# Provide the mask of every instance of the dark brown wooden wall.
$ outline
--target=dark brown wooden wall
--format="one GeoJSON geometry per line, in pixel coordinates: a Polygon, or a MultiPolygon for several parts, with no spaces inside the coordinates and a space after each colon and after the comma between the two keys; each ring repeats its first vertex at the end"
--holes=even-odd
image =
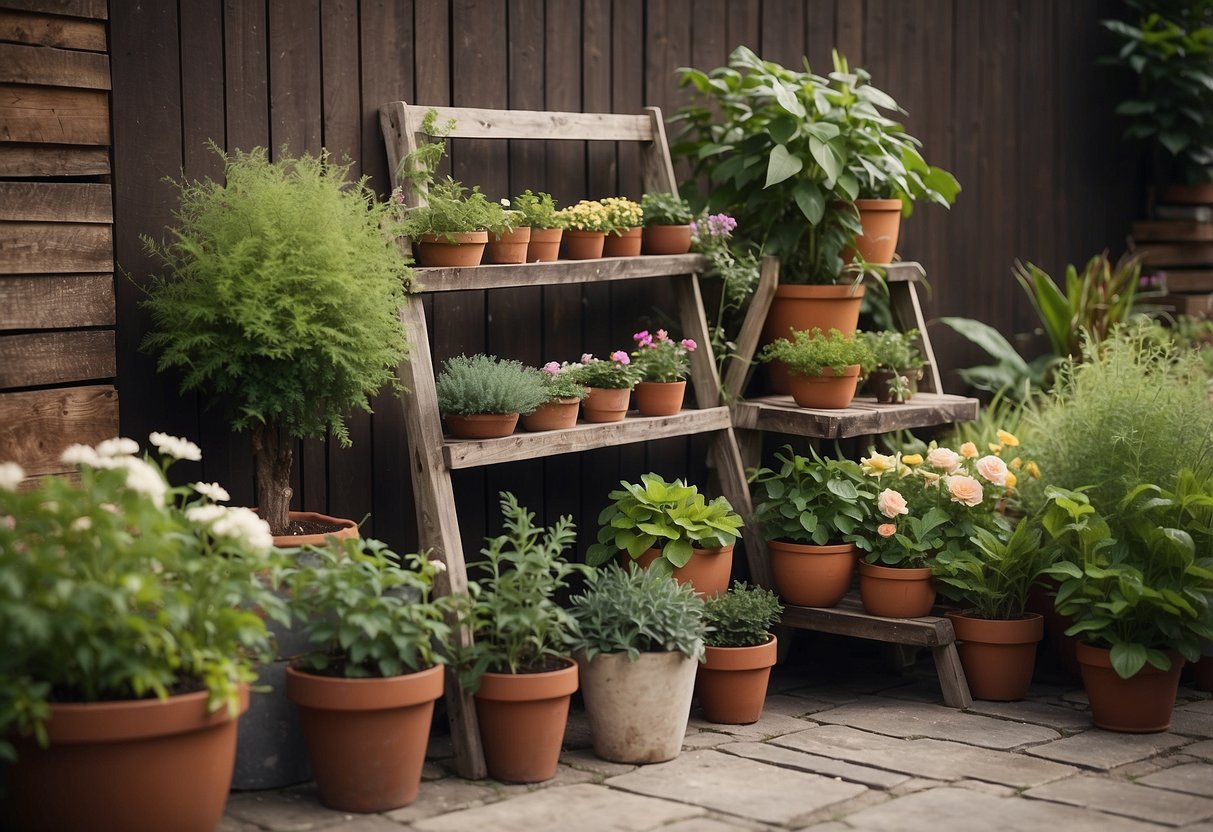
{"type": "MultiPolygon", "coordinates": [[[[152,361],[135,350],[147,321],[136,302],[148,268],[137,235],[162,233],[175,205],[165,175],[214,176],[219,166],[203,144],[209,137],[228,148],[261,145],[348,153],[382,191],[389,180],[376,109],[384,102],[631,113],[656,104],[671,114],[683,99],[673,76],[678,66],[717,67],[736,44],[747,44],[769,59],[795,65],[806,52],[815,70],[825,71],[834,45],[908,109],[907,126],[924,141],[927,159],[956,173],[964,188],[954,211],[921,207],[905,227],[901,255],[925,263],[933,290],[930,313],[976,316],[1009,333],[1030,328],[1032,313],[1009,274],[1015,257],[1055,269],[1109,246],[1117,251],[1138,205],[1137,153],[1121,145],[1113,108],[1122,79],[1095,64],[1104,43],[1097,21],[1114,8],[1105,0],[482,0],[188,0],[148,3],[112,0],[111,21],[114,90],[115,222],[118,262],[135,279],[118,285],[118,365],[124,435],[141,436],[156,428],[199,438],[205,450],[203,476],[226,484],[240,503],[253,498],[246,440],[154,372],[152,361]]],[[[484,349],[535,363],[623,346],[662,295],[652,286],[596,286],[465,294],[433,302],[431,327],[436,358],[484,349]]],[[[469,547],[484,534],[484,517],[498,488],[510,488],[544,516],[573,512],[587,541],[611,484],[648,470],[703,477],[700,444],[670,441],[457,475],[455,482],[469,547]]],[[[395,401],[381,396],[374,415],[352,419],[353,449],[305,442],[297,465],[299,506],[357,518],[371,512],[370,532],[402,547],[415,543],[400,416],[395,401]]],[[[562,201],[621,193],[638,197],[639,163],[634,150],[595,145],[466,142],[452,148],[452,174],[496,197],[531,187],[550,190],[562,201]]],[[[938,332],[941,365],[975,358],[938,332]]]]}

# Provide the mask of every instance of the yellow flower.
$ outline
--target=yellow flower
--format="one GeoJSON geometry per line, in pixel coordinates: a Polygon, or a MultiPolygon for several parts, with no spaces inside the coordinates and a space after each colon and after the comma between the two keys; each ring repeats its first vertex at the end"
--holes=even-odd
{"type": "Polygon", "coordinates": [[[1029,461],[1025,467],[1026,472],[1035,479],[1040,480],[1041,474],[1039,467],[1035,461],[1029,461]]]}
{"type": "Polygon", "coordinates": [[[871,457],[861,459],[861,468],[866,475],[879,477],[885,473],[895,470],[897,466],[897,461],[895,457],[877,453],[873,453],[871,457]]]}
{"type": "Polygon", "coordinates": [[[902,462],[909,466],[916,466],[922,464],[924,460],[923,456],[920,454],[909,454],[902,457],[902,462]]]}
{"type": "Polygon", "coordinates": [[[996,455],[1000,455],[1003,448],[1001,444],[990,442],[988,445],[989,450],[996,455]]]}
{"type": "Polygon", "coordinates": [[[1022,459],[1019,457],[1015,457],[1009,464],[1010,467],[1017,470],[1021,468],[1022,464],[1022,459]]]}
{"type": "Polygon", "coordinates": [[[1020,443],[1017,437],[1010,433],[1000,429],[996,433],[997,436],[1000,442],[1004,445],[1012,447],[1018,447],[1020,443]]]}
{"type": "Polygon", "coordinates": [[[1009,472],[1006,474],[1005,485],[1008,489],[1012,489],[1016,486],[1017,482],[1016,476],[1013,472],[1009,472]]]}

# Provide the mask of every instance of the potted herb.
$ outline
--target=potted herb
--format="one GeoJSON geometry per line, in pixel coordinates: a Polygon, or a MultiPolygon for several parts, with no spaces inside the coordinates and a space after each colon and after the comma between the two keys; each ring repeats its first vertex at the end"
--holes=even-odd
{"type": "Polygon", "coordinates": [[[813,450],[809,458],[794,454],[790,445],[774,455],[780,466],[778,471],[761,467],[751,473],[751,482],[761,486],[762,495],[756,505],[754,516],[765,538],[775,587],[787,603],[801,606],[834,607],[851,588],[858,548],[870,549],[868,524],[878,491],[854,461],[822,458],[813,450]]]}
{"type": "Polygon", "coordinates": [[[601,201],[611,228],[607,229],[602,257],[638,256],[641,252],[642,238],[643,211],[638,203],[623,197],[608,197],[601,201]]]}
{"type": "Polygon", "coordinates": [[[704,653],[703,604],[689,586],[678,583],[662,572],[631,567],[626,571],[614,562],[588,576],[585,590],[571,599],[571,612],[581,632],[574,644],[594,752],[608,761],[637,764],[671,760],[680,753],[691,708],[697,666],[704,653]]]}
{"type": "Polygon", "coordinates": [[[607,359],[599,359],[590,354],[583,354],[579,363],[570,366],[573,379],[588,389],[588,395],[582,400],[582,414],[586,422],[596,423],[621,421],[626,417],[632,390],[640,376],[638,369],[633,365],[627,352],[618,350],[611,353],[607,359]]]}
{"type": "Polygon", "coordinates": [[[694,217],[688,202],[676,193],[660,192],[647,192],[642,197],[641,204],[644,228],[643,237],[643,249],[646,254],[657,255],[675,255],[689,253],[692,240],[690,224],[694,217]]]}
{"type": "Polygon", "coordinates": [[[267,659],[273,654],[264,619],[255,610],[285,618],[283,603],[261,579],[276,561],[268,526],[248,509],[223,507],[224,489],[210,483],[170,487],[165,474],[176,458],[199,460],[199,448],[186,440],[153,433],[161,459],[136,456],[139,446],[130,439],[110,439],[94,447],[73,445],[64,452],[62,462],[79,468],[78,477],[48,476],[19,491],[24,472],[14,463],[0,463],[0,655],[0,758],[6,759],[6,790],[0,796],[0,815],[20,829],[91,829],[102,818],[109,827],[142,832],[184,828],[211,829],[219,823],[230,786],[237,739],[237,718],[248,708],[255,658],[267,659]]]}
{"type": "Polygon", "coordinates": [[[606,233],[617,229],[605,206],[599,201],[582,200],[557,212],[558,221],[563,224],[566,255],[571,260],[595,259],[602,257],[606,233]]]}
{"type": "Polygon", "coordinates": [[[854,397],[860,371],[863,365],[870,362],[870,351],[866,342],[832,328],[827,335],[817,328],[811,332],[797,331],[791,333],[792,339],[780,338],[765,346],[759,356],[761,362],[782,362],[788,370],[791,394],[799,406],[826,409],[847,408],[854,397]]]}
{"type": "Polygon", "coordinates": [[[562,364],[552,361],[541,367],[545,401],[531,413],[520,416],[523,429],[533,432],[569,428],[575,426],[581,401],[587,397],[589,391],[578,379],[571,364],[562,364]]]}
{"type": "Polygon", "coordinates": [[[513,209],[522,215],[522,222],[531,228],[531,234],[527,252],[526,262],[539,262],[554,261],[558,259],[560,243],[563,235],[564,220],[558,211],[551,195],[543,192],[536,194],[529,189],[513,199],[513,209]]]}
{"type": "Polygon", "coordinates": [[[913,329],[905,332],[890,330],[859,333],[860,337],[866,342],[872,356],[864,369],[867,379],[867,385],[879,403],[901,403],[909,401],[916,390],[916,383],[922,376],[923,360],[916,343],[919,333],[913,329]]]}
{"type": "Polygon", "coordinates": [[[618,556],[621,563],[635,562],[642,567],[656,570],[693,585],[697,592],[711,596],[726,591],[731,571],[733,548],[744,522],[723,496],[708,502],[695,486],[689,486],[681,480],[667,482],[656,473],[642,475],[640,484],[621,481],[621,487],[608,495],[614,502],[600,513],[597,542],[587,549],[586,561],[589,566],[600,566],[618,556]]]}
{"type": "Polygon", "coordinates": [[[633,362],[642,377],[635,387],[637,409],[642,416],[667,416],[677,414],[682,408],[686,385],[685,379],[690,367],[690,353],[697,349],[697,343],[692,339],[672,340],[664,329],[659,329],[654,335],[643,329],[632,336],[638,347],[632,354],[633,362]]]}
{"type": "Polygon", "coordinates": [[[532,229],[522,211],[512,210],[508,199],[502,199],[501,204],[504,209],[505,224],[490,230],[489,240],[485,250],[485,259],[492,264],[522,264],[526,262],[532,233],[532,229]]]}
{"type": "Polygon", "coordinates": [[[432,599],[433,580],[445,565],[416,554],[399,557],[378,540],[345,540],[338,546],[309,549],[299,565],[283,572],[284,585],[291,591],[291,608],[315,650],[296,658],[287,672],[287,694],[298,707],[322,804],[340,811],[370,813],[400,807],[413,801],[418,792],[435,700],[442,696],[444,651],[450,633],[443,617],[449,610],[449,598],[432,599]]]}
{"type": "Polygon", "coordinates": [[[181,207],[171,241],[161,244],[145,238],[145,249],[163,265],[168,275],[152,279],[145,304],[153,320],[141,348],[158,356],[158,371],[181,370],[181,390],[196,391],[224,406],[233,430],[250,430],[258,510],[276,536],[295,535],[305,530],[299,520],[324,520],[317,533],[354,528],[354,522],[315,515],[290,518],[291,472],[295,439],[334,437],[343,447],[351,444],[344,417],[353,408],[370,412],[370,397],[396,382],[395,370],[407,354],[407,342],[396,313],[413,287],[412,274],[396,246],[383,233],[391,208],[377,200],[363,178],[352,184],[345,179],[350,166],[332,164],[327,156],[281,157],[272,163],[261,149],[224,155],[225,183],[180,181],[181,207]]]}
{"type": "Polygon", "coordinates": [[[435,267],[467,267],[480,265],[489,237],[489,231],[500,234],[513,229],[515,221],[502,206],[487,199],[475,185],[469,192],[461,183],[449,178],[429,186],[424,204],[408,209],[400,224],[401,232],[414,241],[419,265],[435,267]]]}
{"type": "Polygon", "coordinates": [[[465,439],[482,439],[509,436],[517,426],[519,414],[532,412],[548,400],[545,383],[539,370],[526,367],[517,361],[500,359],[495,356],[479,354],[471,356],[457,356],[446,360],[436,380],[437,401],[452,436],[465,439]]]}
{"type": "Polygon", "coordinates": [[[461,688],[474,696],[489,776],[500,781],[528,783],[548,780],[555,774],[567,720],[570,698],[578,685],[577,665],[569,657],[577,631],[575,619],[557,603],[557,594],[568,586],[568,578],[585,568],[567,563],[561,555],[576,539],[571,517],[562,516],[552,528],[542,529],[534,526],[534,514],[521,507],[511,493],[501,492],[500,505],[506,532],[487,541],[481,552],[485,559],[468,566],[483,571],[483,577],[469,584],[470,595],[460,621],[471,630],[474,641],[455,652],[454,660],[461,688]]]}
{"type": "Polygon", "coordinates": [[[768,631],[784,609],[774,593],[758,586],[750,587],[744,582],[735,582],[728,593],[704,601],[704,619],[708,626],[705,653],[697,674],[696,687],[704,717],[710,722],[726,724],[747,724],[755,722],[761,717],[771,669],[777,659],[777,639],[768,631]]]}

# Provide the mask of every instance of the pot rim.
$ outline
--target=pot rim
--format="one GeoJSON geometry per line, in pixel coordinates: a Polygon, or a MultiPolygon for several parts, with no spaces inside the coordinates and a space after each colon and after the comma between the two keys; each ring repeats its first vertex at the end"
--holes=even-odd
{"type": "Polygon", "coordinates": [[[145,739],[182,733],[219,725],[238,719],[249,708],[249,691],[247,683],[239,686],[238,714],[233,718],[224,707],[212,712],[208,710],[209,690],[204,690],[174,695],[162,700],[158,698],[90,702],[50,703],[51,717],[45,724],[51,745],[85,744],[145,739]]]}
{"type": "Polygon", "coordinates": [[[758,670],[774,666],[777,659],[777,637],[769,632],[767,641],[757,645],[738,647],[727,647],[705,646],[705,657],[700,663],[701,667],[708,670],[732,671],[758,670]]]}
{"type": "Polygon", "coordinates": [[[957,640],[988,644],[1026,644],[1041,641],[1044,636],[1044,620],[1042,615],[1035,613],[1025,613],[1022,617],[1011,619],[988,619],[957,611],[949,611],[944,614],[952,623],[957,640]],[[962,630],[967,631],[963,637],[962,630]]]}
{"type": "Polygon", "coordinates": [[[845,554],[856,555],[858,550],[854,543],[827,544],[823,545],[801,543],[782,539],[773,539],[765,541],[769,550],[773,546],[786,553],[796,555],[820,556],[839,555],[845,554]]]}
{"type": "Polygon", "coordinates": [[[891,567],[878,564],[870,564],[860,559],[859,568],[861,573],[867,572],[870,577],[892,580],[914,581],[921,580],[925,577],[931,577],[932,572],[930,567],[891,567]]]}
{"type": "Polygon", "coordinates": [[[900,199],[878,198],[859,198],[854,201],[857,209],[868,211],[890,211],[895,210],[901,212],[904,202],[900,199]]]}
{"type": "Polygon", "coordinates": [[[476,245],[489,242],[489,232],[485,230],[468,232],[452,232],[439,234],[429,233],[420,235],[418,242],[422,244],[433,245],[476,245]]]}
{"type": "Polygon", "coordinates": [[[416,672],[389,677],[352,678],[324,676],[297,669],[292,662],[286,669],[286,696],[301,707],[340,711],[367,711],[411,706],[434,700],[442,695],[444,687],[444,666],[437,664],[416,672]]]}
{"type": "MultiPolygon", "coordinates": [[[[1084,641],[1080,641],[1075,645],[1077,658],[1080,664],[1084,664],[1096,668],[1104,668],[1115,672],[1110,659],[1110,648],[1105,648],[1084,641]]],[[[1143,675],[1160,675],[1175,672],[1177,668],[1182,669],[1185,659],[1178,651],[1171,648],[1162,648],[1162,652],[1166,653],[1172,662],[1171,670],[1160,670],[1147,662],[1131,679],[1143,675]]]]}
{"type": "Polygon", "coordinates": [[[864,296],[865,286],[861,283],[856,285],[851,282],[836,284],[793,284],[780,282],[777,286],[775,298],[786,300],[828,300],[851,301],[859,300],[864,296]]]}
{"type": "Polygon", "coordinates": [[[569,696],[577,690],[579,685],[578,664],[570,657],[560,657],[567,664],[557,670],[513,674],[506,672],[485,672],[475,698],[493,701],[538,701],[569,696]]]}

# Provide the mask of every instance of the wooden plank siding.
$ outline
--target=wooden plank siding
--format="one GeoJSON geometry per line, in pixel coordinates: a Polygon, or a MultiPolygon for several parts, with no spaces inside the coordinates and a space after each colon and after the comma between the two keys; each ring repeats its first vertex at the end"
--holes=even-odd
{"type": "MultiPolygon", "coordinates": [[[[686,98],[672,72],[683,64],[712,69],[740,42],[771,59],[797,66],[807,53],[814,71],[826,72],[835,46],[908,109],[907,129],[924,140],[927,159],[956,173],[964,187],[955,211],[919,205],[904,226],[900,257],[924,263],[931,287],[925,314],[977,316],[1007,333],[1030,330],[1034,313],[1009,273],[1015,258],[1030,259],[1053,273],[1107,246],[1116,254],[1143,199],[1137,150],[1122,144],[1113,105],[1129,81],[1094,60],[1106,45],[1097,21],[1108,14],[1104,0],[965,2],[942,0],[766,0],[306,0],[193,0],[166,4],[111,4],[116,260],[135,279],[117,281],[118,371],[124,434],[162,428],[198,438],[204,448],[203,477],[224,483],[242,500],[252,495],[246,436],[234,436],[193,397],[178,397],[174,378],[160,378],[136,346],[148,322],[138,306],[140,286],[154,269],[139,249],[138,234],[161,235],[175,204],[163,176],[215,176],[218,159],[202,147],[208,137],[227,149],[288,145],[295,152],[326,147],[354,158],[353,175],[367,174],[385,196],[390,179],[376,111],[388,100],[444,106],[629,114],[657,104],[669,117],[686,98]]],[[[435,360],[482,350],[535,363],[628,347],[635,329],[664,323],[674,306],[652,280],[607,285],[583,284],[438,294],[425,300],[435,360]]],[[[681,439],[457,473],[454,484],[470,559],[485,533],[497,533],[496,490],[513,489],[546,523],[567,512],[581,525],[581,548],[594,538],[596,514],[619,479],[654,470],[707,483],[702,442],[681,439]]],[[[296,482],[298,506],[358,518],[371,513],[366,531],[402,548],[416,544],[403,421],[393,396],[376,396],[373,415],[356,414],[350,422],[354,448],[303,442],[296,482]]],[[[615,193],[639,197],[641,161],[635,149],[593,141],[548,142],[451,139],[445,171],[497,199],[530,188],[550,191],[563,203],[615,193]]],[[[0,41],[64,46],[67,34],[0,14],[0,41]]],[[[981,356],[942,327],[931,332],[944,371],[976,362],[981,356]]]]}

